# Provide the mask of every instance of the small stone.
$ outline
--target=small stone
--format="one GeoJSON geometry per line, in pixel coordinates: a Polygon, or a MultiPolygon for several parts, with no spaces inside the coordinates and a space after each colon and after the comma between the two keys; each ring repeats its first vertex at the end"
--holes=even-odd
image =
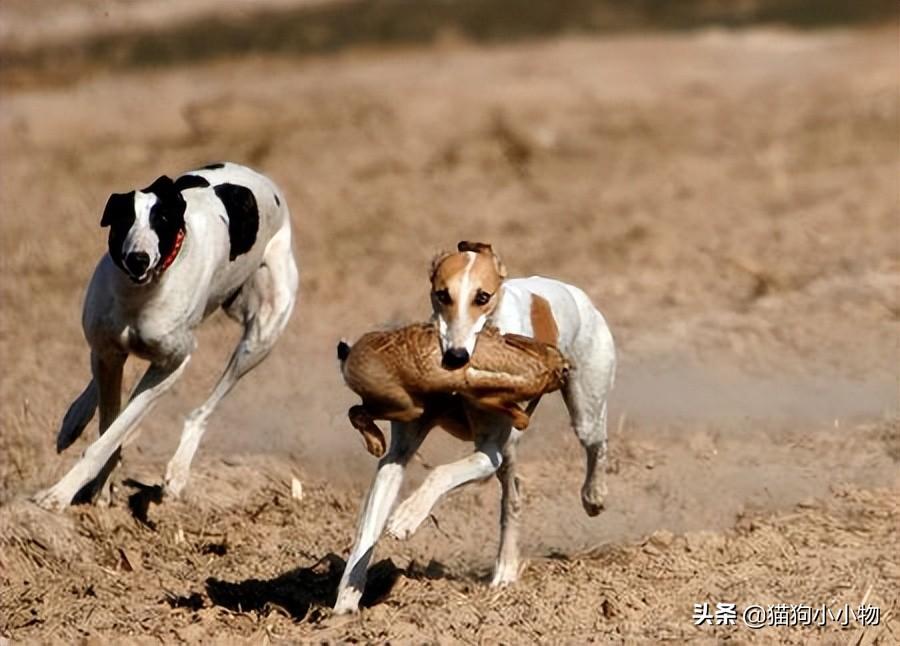
{"type": "Polygon", "coordinates": [[[292,477],[291,484],[291,494],[292,498],[299,501],[303,499],[303,487],[301,481],[296,478],[297,477],[292,477]]]}
{"type": "Polygon", "coordinates": [[[600,602],[600,609],[603,616],[608,619],[616,615],[616,611],[612,603],[609,599],[605,598],[600,602]]]}
{"type": "Polygon", "coordinates": [[[652,533],[648,539],[650,543],[660,548],[669,548],[674,540],[674,534],[668,530],[662,529],[652,533]]]}
{"type": "Polygon", "coordinates": [[[661,550],[651,542],[648,542],[643,545],[643,550],[644,552],[653,556],[658,556],[662,554],[661,550]]]}

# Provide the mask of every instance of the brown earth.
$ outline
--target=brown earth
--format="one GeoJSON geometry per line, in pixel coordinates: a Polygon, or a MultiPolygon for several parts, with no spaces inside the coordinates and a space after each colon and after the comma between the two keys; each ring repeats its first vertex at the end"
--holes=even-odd
{"type": "MultiPolygon", "coordinates": [[[[483,48],[450,39],[431,47],[390,51],[374,49],[303,59],[259,55],[150,70],[96,71],[62,85],[35,83],[6,88],[0,111],[0,299],[0,638],[31,642],[318,641],[699,641],[897,643],[900,548],[898,373],[900,254],[897,201],[896,31],[885,29],[796,32],[755,29],[547,40],[483,48]],[[344,414],[355,398],[340,383],[334,344],[387,321],[415,321],[428,313],[426,268],[432,255],[460,239],[490,240],[514,275],[545,274],[582,286],[606,314],[621,350],[619,377],[612,401],[609,509],[594,520],[583,515],[578,495],[582,459],[557,396],[547,398],[523,441],[524,551],[529,561],[519,585],[499,591],[484,586],[496,543],[498,488],[492,481],[464,489],[436,507],[433,521],[408,542],[381,541],[367,609],[355,618],[331,617],[328,609],[373,466],[344,414]],[[200,348],[183,379],[126,451],[112,507],[47,514],[26,502],[27,495],[63,474],[89,440],[56,457],[53,450],[57,421],[88,378],[87,353],[78,325],[82,291],[106,243],[98,218],[109,192],[144,186],[157,176],[223,158],[253,164],[279,181],[292,208],[302,275],[300,307],[272,357],[242,382],[213,418],[184,501],[146,505],[178,438],[181,420],[211,387],[237,334],[219,314],[200,333],[200,348]],[[877,627],[764,628],[693,626],[693,603],[858,605],[863,599],[882,608],[877,627]],[[291,498],[292,477],[304,483],[303,500],[291,498]]],[[[411,471],[410,485],[420,481],[428,466],[461,455],[468,447],[435,433],[411,471]]]]}

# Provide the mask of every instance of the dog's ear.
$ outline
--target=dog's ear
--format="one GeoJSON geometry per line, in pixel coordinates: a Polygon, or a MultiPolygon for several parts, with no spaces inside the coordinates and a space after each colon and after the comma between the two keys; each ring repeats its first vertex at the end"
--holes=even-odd
{"type": "Polygon", "coordinates": [[[501,260],[495,253],[492,253],[493,262],[498,275],[501,280],[505,280],[507,277],[507,270],[504,263],[501,260]]]}
{"type": "Polygon", "coordinates": [[[467,241],[460,241],[457,245],[458,252],[493,253],[492,245],[486,243],[467,241]]]}
{"type": "Polygon", "coordinates": [[[492,257],[497,273],[501,280],[507,278],[507,271],[505,266],[490,244],[486,243],[466,241],[460,241],[457,246],[458,252],[467,252],[484,253],[488,254],[492,257]]]}
{"type": "Polygon", "coordinates": [[[108,200],[103,213],[100,224],[104,228],[109,226],[117,219],[130,213],[133,217],[134,205],[134,191],[125,194],[115,193],[111,194],[108,200]]]}
{"type": "Polygon", "coordinates": [[[432,260],[430,269],[429,280],[433,283],[436,273],[442,262],[448,257],[453,254],[450,252],[443,251],[435,255],[432,260]]]}
{"type": "Polygon", "coordinates": [[[170,197],[177,192],[177,191],[174,181],[169,177],[165,175],[162,175],[155,180],[151,185],[141,190],[144,193],[155,193],[160,199],[164,200],[170,197]]]}
{"type": "Polygon", "coordinates": [[[210,184],[206,179],[200,176],[187,174],[180,177],[174,182],[174,189],[179,192],[192,188],[208,187],[210,184]]]}

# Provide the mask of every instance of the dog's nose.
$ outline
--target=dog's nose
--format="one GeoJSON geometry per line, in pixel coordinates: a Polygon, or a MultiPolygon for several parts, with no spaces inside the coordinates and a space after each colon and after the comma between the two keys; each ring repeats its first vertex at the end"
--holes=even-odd
{"type": "Polygon", "coordinates": [[[146,271],[150,263],[150,258],[148,254],[144,252],[129,252],[124,259],[124,263],[128,271],[134,276],[142,276],[146,271]]]}
{"type": "Polygon", "coordinates": [[[443,354],[442,361],[445,367],[452,369],[459,368],[467,364],[470,358],[468,351],[464,348],[450,348],[443,354]]]}

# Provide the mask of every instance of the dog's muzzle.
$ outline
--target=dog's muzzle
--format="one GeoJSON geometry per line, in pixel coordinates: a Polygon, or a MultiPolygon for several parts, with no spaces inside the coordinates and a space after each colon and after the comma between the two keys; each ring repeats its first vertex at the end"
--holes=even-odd
{"type": "Polygon", "coordinates": [[[456,369],[463,367],[469,362],[470,358],[469,352],[464,348],[449,348],[444,353],[442,357],[442,362],[445,368],[456,369]]]}
{"type": "Polygon", "coordinates": [[[137,251],[139,252],[131,252],[126,255],[124,259],[124,265],[126,270],[133,281],[139,283],[143,282],[148,278],[147,273],[150,263],[150,257],[148,253],[137,251]]]}

